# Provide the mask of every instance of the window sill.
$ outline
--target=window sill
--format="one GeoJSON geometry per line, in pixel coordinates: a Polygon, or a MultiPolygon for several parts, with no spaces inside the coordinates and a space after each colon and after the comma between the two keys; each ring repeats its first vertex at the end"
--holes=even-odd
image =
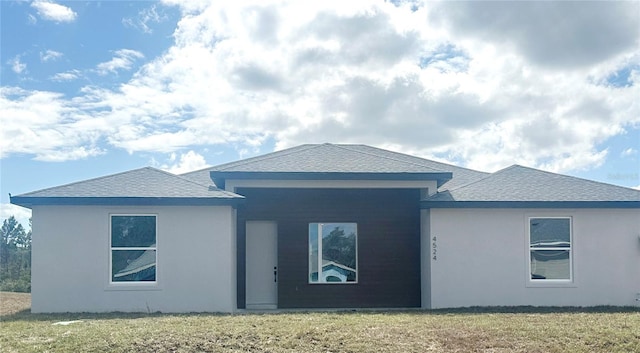
{"type": "Polygon", "coordinates": [[[155,291],[162,290],[162,287],[155,283],[148,283],[150,284],[142,283],[110,283],[105,287],[105,291],[155,291]]]}
{"type": "Polygon", "coordinates": [[[529,280],[526,285],[527,288],[576,288],[577,284],[571,280],[545,280],[533,281],[529,280]]]}

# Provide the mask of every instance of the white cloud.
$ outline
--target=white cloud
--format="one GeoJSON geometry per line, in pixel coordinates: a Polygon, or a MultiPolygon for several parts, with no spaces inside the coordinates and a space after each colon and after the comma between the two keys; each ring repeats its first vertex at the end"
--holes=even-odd
{"type": "Polygon", "coordinates": [[[14,58],[8,61],[8,64],[10,64],[13,71],[17,74],[21,74],[26,71],[27,66],[25,63],[21,62],[21,56],[17,54],[14,58]]]}
{"type": "Polygon", "coordinates": [[[34,157],[35,160],[50,162],[61,162],[71,160],[77,160],[99,155],[104,154],[104,150],[100,148],[96,147],[90,147],[88,148],[83,146],[77,147],[74,146],[69,148],[61,148],[50,151],[44,155],[34,157]]]}
{"type": "Polygon", "coordinates": [[[26,229],[24,230],[30,230],[29,223],[29,218],[31,218],[31,210],[17,205],[1,203],[0,206],[0,222],[5,222],[3,221],[13,216],[14,216],[19,223],[26,229]]]}
{"type": "Polygon", "coordinates": [[[621,152],[621,156],[624,157],[632,156],[637,154],[638,152],[638,150],[633,148],[627,148],[621,152]]]}
{"type": "Polygon", "coordinates": [[[631,188],[634,188],[632,189],[640,190],[640,185],[637,186],[631,188]]]}
{"type": "MultiPolygon", "coordinates": [[[[384,1],[267,3],[262,0],[232,3],[167,0],[184,14],[174,33],[175,44],[159,56],[141,65],[130,80],[113,89],[87,85],[77,97],[70,98],[51,92],[26,91],[6,98],[17,116],[36,116],[50,108],[46,125],[32,118],[16,123],[10,138],[33,142],[6,143],[6,153],[29,153],[54,160],[60,151],[74,150],[78,156],[100,153],[96,140],[130,151],[174,152],[211,144],[232,144],[242,150],[274,140],[277,148],[312,142],[364,143],[422,155],[455,160],[481,170],[495,170],[517,162],[560,172],[597,167],[610,156],[603,143],[640,123],[640,73],[631,70],[629,86],[619,87],[604,84],[607,78],[640,57],[636,43],[640,38],[638,31],[627,31],[630,23],[639,23],[638,3],[617,2],[608,7],[578,3],[516,5],[506,2],[485,5],[437,3],[394,4],[384,1]],[[555,17],[568,18],[557,38],[552,35],[560,22],[552,21],[555,17]],[[479,17],[466,24],[470,11],[477,11],[479,17]],[[46,103],[26,104],[37,97],[46,98],[46,103]],[[611,23],[611,17],[622,16],[619,23],[611,23]],[[614,44],[599,38],[616,38],[614,44]],[[484,17],[487,29],[479,24],[484,17]],[[530,9],[526,16],[517,12],[530,9]],[[547,7],[554,12],[545,15],[547,7]]],[[[132,69],[142,53],[124,49],[96,68],[100,74],[132,69]]]]}
{"type": "Polygon", "coordinates": [[[42,91],[30,91],[13,87],[0,87],[0,114],[3,118],[3,125],[0,131],[0,159],[12,153],[34,154],[36,160],[49,161],[60,161],[77,159],[97,155],[104,152],[95,145],[102,134],[109,133],[108,124],[89,112],[83,111],[82,107],[78,107],[75,102],[66,100],[62,94],[42,91]]]}
{"type": "Polygon", "coordinates": [[[101,75],[105,75],[109,73],[115,73],[119,70],[130,70],[133,64],[136,59],[144,58],[144,55],[138,51],[129,49],[120,49],[115,52],[113,58],[109,61],[98,64],[96,68],[98,73],[101,75]]]}
{"type": "Polygon", "coordinates": [[[71,70],[65,72],[57,73],[49,78],[51,80],[60,82],[76,80],[82,76],[82,73],[78,70],[71,70]]]}
{"type": "Polygon", "coordinates": [[[163,10],[158,10],[156,5],[152,5],[151,7],[141,10],[136,18],[123,18],[122,22],[126,27],[130,27],[135,28],[145,33],[149,34],[153,33],[153,31],[149,24],[152,23],[159,23],[163,21],[167,20],[168,17],[161,11],[163,10]]]}
{"type": "Polygon", "coordinates": [[[42,19],[47,20],[58,22],[72,22],[76,19],[77,15],[71,8],[61,5],[51,1],[39,0],[31,2],[31,6],[36,10],[38,14],[42,19]]]}
{"type": "Polygon", "coordinates": [[[27,21],[30,25],[34,25],[35,24],[38,22],[37,18],[33,15],[32,14],[28,14],[27,17],[27,21]]]}
{"type": "Polygon", "coordinates": [[[41,62],[45,62],[54,61],[62,57],[63,53],[52,50],[47,50],[43,52],[40,52],[40,58],[41,62]]]}
{"type": "Polygon", "coordinates": [[[161,0],[166,5],[179,6],[184,14],[196,13],[202,11],[208,7],[212,3],[208,0],[193,0],[189,1],[181,0],[161,0]]]}
{"type": "Polygon", "coordinates": [[[186,153],[180,154],[179,158],[176,153],[171,153],[167,163],[158,166],[158,162],[152,161],[152,165],[156,165],[161,169],[165,170],[174,174],[181,174],[197,170],[206,168],[210,166],[202,155],[201,155],[191,150],[186,153]]]}
{"type": "Polygon", "coordinates": [[[510,51],[516,52],[535,64],[567,70],[594,64],[604,61],[636,46],[638,35],[640,4],[593,1],[579,4],[563,1],[549,1],[527,2],[522,1],[500,2],[457,1],[457,2],[438,2],[431,19],[442,22],[457,36],[467,38],[479,38],[485,42],[493,42],[510,51]]]}

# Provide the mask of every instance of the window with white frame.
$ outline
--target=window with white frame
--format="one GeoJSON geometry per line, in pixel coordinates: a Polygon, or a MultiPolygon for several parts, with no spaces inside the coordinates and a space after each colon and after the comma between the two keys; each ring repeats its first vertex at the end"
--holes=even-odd
{"type": "Polygon", "coordinates": [[[156,215],[111,215],[110,254],[110,281],[116,283],[132,283],[139,282],[148,283],[156,281],[156,273],[157,251],[156,245],[157,227],[156,215]]]}
{"type": "Polygon", "coordinates": [[[531,217],[529,220],[529,245],[530,267],[530,281],[568,281],[572,280],[572,223],[570,217],[531,217]]]}
{"type": "Polygon", "coordinates": [[[357,223],[309,223],[309,283],[357,283],[357,223]]]}

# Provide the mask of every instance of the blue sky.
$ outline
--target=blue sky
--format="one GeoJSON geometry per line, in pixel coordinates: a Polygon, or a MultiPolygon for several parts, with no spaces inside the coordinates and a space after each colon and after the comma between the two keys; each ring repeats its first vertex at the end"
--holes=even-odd
{"type": "Polygon", "coordinates": [[[519,164],[629,187],[640,187],[640,2],[440,2],[434,1],[290,2],[248,1],[241,3],[173,0],[161,1],[0,1],[1,18],[0,87],[1,150],[1,218],[14,213],[25,222],[29,211],[8,204],[8,193],[17,194],[148,165],[179,173],[305,143],[362,143],[488,171],[519,164]]]}

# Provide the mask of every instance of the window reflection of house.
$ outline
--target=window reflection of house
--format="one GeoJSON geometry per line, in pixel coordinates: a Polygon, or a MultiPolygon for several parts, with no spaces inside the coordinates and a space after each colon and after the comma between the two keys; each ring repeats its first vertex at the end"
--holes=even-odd
{"type": "MultiPolygon", "coordinates": [[[[330,261],[323,259],[322,276],[321,283],[328,282],[347,282],[354,281],[356,276],[356,270],[346,266],[330,261]]],[[[318,273],[314,271],[311,275],[312,282],[318,282],[318,273]]]]}
{"type": "Polygon", "coordinates": [[[143,282],[150,283],[156,281],[156,274],[157,250],[156,246],[157,224],[157,216],[152,214],[111,214],[111,282],[143,282]]]}
{"type": "Polygon", "coordinates": [[[342,223],[309,223],[309,283],[357,283],[357,223],[342,223]],[[321,253],[322,258],[318,258],[321,253]]]}
{"type": "Polygon", "coordinates": [[[530,243],[530,263],[531,279],[535,281],[540,280],[571,280],[572,276],[571,265],[571,218],[567,217],[538,217],[530,219],[529,239],[530,243]]]}
{"type": "MultiPolygon", "coordinates": [[[[155,281],[156,251],[157,250],[146,250],[138,257],[129,261],[126,267],[113,275],[115,281],[155,281]]],[[[155,243],[151,246],[155,247],[155,243]]]]}

